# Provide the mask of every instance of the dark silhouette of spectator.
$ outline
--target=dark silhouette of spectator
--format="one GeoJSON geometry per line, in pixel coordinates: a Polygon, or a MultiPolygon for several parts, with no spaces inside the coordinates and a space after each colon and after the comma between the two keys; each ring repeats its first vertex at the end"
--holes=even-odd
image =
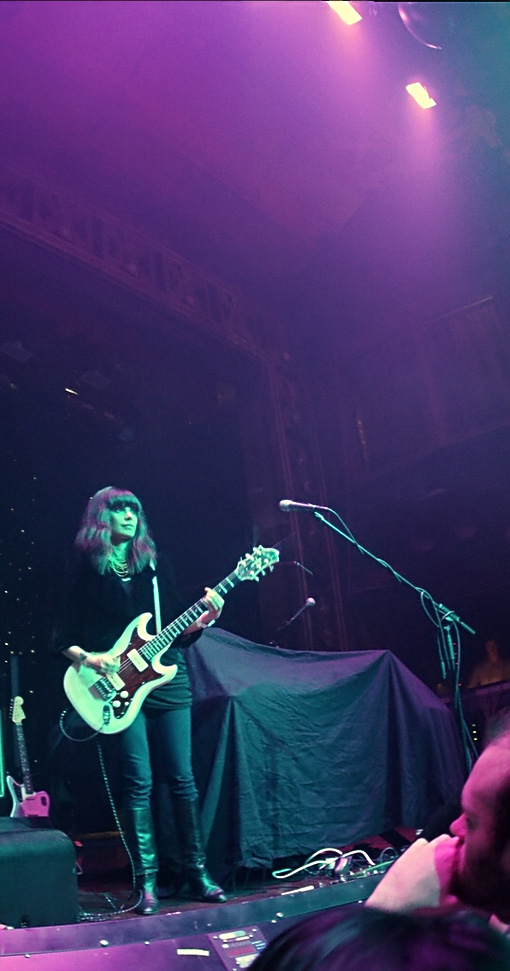
{"type": "Polygon", "coordinates": [[[501,682],[510,679],[510,660],[502,655],[499,643],[495,637],[491,636],[485,640],[484,646],[485,652],[485,656],[484,660],[475,665],[468,681],[467,688],[473,688],[501,682]]]}
{"type": "Polygon", "coordinates": [[[451,904],[460,907],[470,906],[496,917],[505,924],[510,924],[510,733],[503,719],[503,732],[488,744],[474,765],[462,791],[460,815],[450,825],[452,836],[443,834],[429,842],[424,838],[417,839],[391,867],[368,900],[368,905],[390,911],[410,911],[417,908],[451,904]]]}
{"type": "Polygon", "coordinates": [[[507,971],[510,967],[510,944],[504,935],[490,927],[487,921],[474,913],[444,912],[405,914],[384,912],[354,904],[322,912],[293,925],[272,941],[251,966],[254,971],[507,971]]]}

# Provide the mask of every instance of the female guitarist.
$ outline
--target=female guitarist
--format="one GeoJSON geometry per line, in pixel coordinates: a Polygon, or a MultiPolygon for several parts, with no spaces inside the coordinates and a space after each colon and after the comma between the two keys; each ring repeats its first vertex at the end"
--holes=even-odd
{"type": "MultiPolygon", "coordinates": [[[[80,669],[90,669],[114,681],[119,675],[119,658],[113,648],[131,621],[143,612],[149,612],[165,625],[179,614],[181,607],[171,566],[163,557],[158,558],[141,503],[130,491],[106,486],[89,500],[75,542],[78,558],[62,621],[53,648],[68,657],[80,676],[80,669]]],[[[133,858],[140,901],[136,909],[141,914],[151,914],[158,910],[157,881],[158,863],[151,805],[152,786],[151,751],[156,750],[172,796],[182,867],[182,883],[188,884],[194,896],[209,902],[223,902],[227,897],[207,872],[200,825],[198,798],[191,762],[191,689],[182,647],[191,644],[221,613],[223,600],[217,591],[207,588],[202,600],[204,612],[175,639],[161,659],[165,666],[178,665],[173,678],[146,694],[137,715],[119,735],[122,764],[123,812],[126,839],[133,858]]]]}

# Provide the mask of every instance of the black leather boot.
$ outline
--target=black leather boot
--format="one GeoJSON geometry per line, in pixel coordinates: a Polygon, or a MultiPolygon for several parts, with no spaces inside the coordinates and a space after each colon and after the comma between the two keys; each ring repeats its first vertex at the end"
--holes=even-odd
{"type": "Polygon", "coordinates": [[[208,902],[215,903],[225,902],[227,898],[224,890],[213,881],[206,868],[205,854],[202,835],[198,799],[193,801],[178,799],[174,799],[174,805],[175,819],[179,838],[182,866],[182,876],[195,898],[208,902]]]}
{"type": "Polygon", "coordinates": [[[130,807],[124,810],[124,824],[126,841],[133,859],[136,882],[136,889],[141,892],[141,899],[135,909],[138,914],[148,915],[158,912],[158,900],[156,883],[158,866],[152,814],[150,809],[145,807],[130,807]]]}

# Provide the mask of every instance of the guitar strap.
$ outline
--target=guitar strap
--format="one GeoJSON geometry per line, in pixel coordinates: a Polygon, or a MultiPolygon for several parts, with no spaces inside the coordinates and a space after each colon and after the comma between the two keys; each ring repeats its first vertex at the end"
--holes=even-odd
{"type": "Polygon", "coordinates": [[[154,616],[156,628],[156,633],[159,634],[162,628],[161,625],[161,613],[160,602],[159,589],[157,577],[155,572],[152,580],[153,586],[154,608],[154,616]]]}

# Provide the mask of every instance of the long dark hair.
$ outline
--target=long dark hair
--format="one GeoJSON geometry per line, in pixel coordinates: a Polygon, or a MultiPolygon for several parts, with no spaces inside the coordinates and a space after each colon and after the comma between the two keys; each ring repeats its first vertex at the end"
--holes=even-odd
{"type": "Polygon", "coordinates": [[[149,530],[145,514],[140,502],[131,491],[109,486],[96,492],[89,501],[85,510],[79,531],[75,540],[75,547],[83,554],[88,556],[99,573],[104,574],[110,570],[110,557],[113,549],[111,537],[112,533],[110,513],[116,502],[124,502],[132,507],[138,518],[136,532],[128,547],[128,565],[133,572],[141,572],[149,563],[156,564],[157,556],[156,547],[149,530]]]}

